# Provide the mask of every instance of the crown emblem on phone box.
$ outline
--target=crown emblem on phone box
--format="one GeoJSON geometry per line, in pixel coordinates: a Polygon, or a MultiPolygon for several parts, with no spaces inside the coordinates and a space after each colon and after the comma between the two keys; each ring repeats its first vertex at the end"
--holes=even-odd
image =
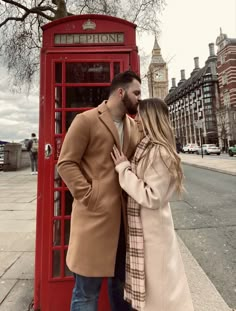
{"type": "Polygon", "coordinates": [[[83,30],[92,30],[96,29],[96,24],[89,19],[82,25],[83,30]]]}

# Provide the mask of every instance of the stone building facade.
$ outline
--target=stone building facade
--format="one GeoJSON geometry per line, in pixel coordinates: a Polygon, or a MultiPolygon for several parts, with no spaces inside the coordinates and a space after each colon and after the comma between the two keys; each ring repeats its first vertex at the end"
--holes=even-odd
{"type": "Polygon", "coordinates": [[[159,47],[156,37],[155,39],[154,46],[152,52],[152,56],[147,75],[148,81],[149,98],[150,97],[157,97],[163,99],[167,96],[168,92],[168,70],[167,65],[162,56],[160,45],[159,47]]]}
{"type": "Polygon", "coordinates": [[[219,86],[220,98],[220,102],[217,108],[216,112],[219,142],[220,147],[226,150],[230,146],[236,143],[236,39],[227,38],[227,35],[222,33],[221,30],[219,35],[216,40],[216,44],[218,48],[217,55],[217,69],[219,86]]]}
{"type": "Polygon", "coordinates": [[[217,57],[214,50],[214,43],[209,43],[209,56],[203,68],[199,67],[199,57],[194,57],[194,68],[191,75],[187,80],[185,77],[185,71],[181,69],[181,79],[177,86],[174,79],[172,79],[172,86],[165,100],[168,104],[172,125],[175,131],[176,139],[183,145],[190,143],[196,143],[200,145],[200,143],[213,143],[218,144],[218,138],[216,116],[216,108],[219,104],[220,99],[219,92],[217,72],[217,57]]]}

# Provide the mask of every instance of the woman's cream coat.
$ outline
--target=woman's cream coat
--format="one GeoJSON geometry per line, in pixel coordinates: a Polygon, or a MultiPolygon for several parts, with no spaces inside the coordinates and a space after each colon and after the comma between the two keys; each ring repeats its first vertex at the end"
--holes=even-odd
{"type": "Polygon", "coordinates": [[[137,167],[137,177],[130,169],[130,162],[126,161],[116,166],[116,170],[119,174],[119,181],[122,188],[134,199],[140,204],[141,212],[141,219],[143,227],[145,262],[146,290],[146,304],[143,311],[193,311],[193,306],[181,256],[176,238],[169,201],[175,190],[175,181],[171,176],[167,166],[170,166],[170,158],[164,148],[159,146],[154,146],[150,152],[148,161],[143,157],[137,167]],[[147,167],[142,174],[143,163],[146,163],[147,167]]]}

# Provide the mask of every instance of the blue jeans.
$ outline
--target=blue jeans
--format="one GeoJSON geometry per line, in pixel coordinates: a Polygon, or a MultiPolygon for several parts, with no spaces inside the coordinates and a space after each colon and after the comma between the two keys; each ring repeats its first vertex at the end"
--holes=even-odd
{"type": "MultiPolygon", "coordinates": [[[[121,217],[121,225],[117,251],[116,257],[115,272],[115,276],[108,278],[108,291],[109,299],[111,307],[111,311],[129,311],[133,310],[129,304],[123,299],[125,276],[125,263],[126,245],[123,222],[121,217]]],[[[75,284],[72,295],[71,306],[71,311],[97,311],[97,305],[103,277],[85,277],[80,275],[74,274],[75,278],[75,284]]],[[[106,309],[101,311],[107,311],[106,309]]]]}
{"type": "Polygon", "coordinates": [[[38,154],[36,151],[35,153],[30,151],[31,168],[32,173],[33,172],[36,171],[37,173],[38,169],[38,164],[37,166],[38,158],[38,154]]]}
{"type": "MultiPolygon", "coordinates": [[[[98,305],[98,300],[102,282],[103,278],[101,277],[86,277],[75,274],[75,285],[72,294],[71,307],[70,311],[97,311],[98,305]]],[[[123,293],[124,289],[123,288],[124,284],[120,280],[119,278],[114,277],[112,278],[108,278],[108,289],[109,299],[112,311],[131,311],[132,309],[130,305],[123,299],[123,293]]],[[[107,311],[106,309],[102,311],[107,311]]]]}

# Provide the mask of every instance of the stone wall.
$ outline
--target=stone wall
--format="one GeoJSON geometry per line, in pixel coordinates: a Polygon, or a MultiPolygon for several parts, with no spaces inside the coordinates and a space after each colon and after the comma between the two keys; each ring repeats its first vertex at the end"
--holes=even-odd
{"type": "Polygon", "coordinates": [[[30,167],[30,156],[28,151],[24,150],[23,149],[21,153],[20,168],[25,168],[30,167]]]}
{"type": "Polygon", "coordinates": [[[22,145],[17,143],[9,143],[4,146],[4,158],[3,171],[15,171],[23,168],[30,167],[30,159],[28,151],[22,150],[22,145]]]}

